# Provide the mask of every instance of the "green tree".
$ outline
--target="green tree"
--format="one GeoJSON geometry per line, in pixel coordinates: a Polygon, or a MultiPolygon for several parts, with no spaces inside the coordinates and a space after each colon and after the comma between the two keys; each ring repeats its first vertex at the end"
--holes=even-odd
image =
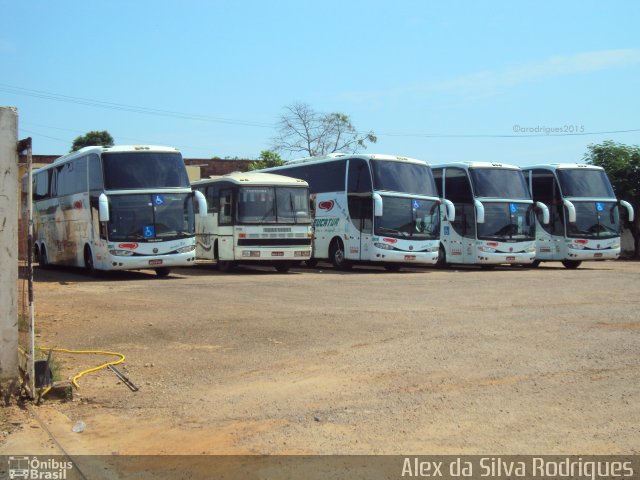
{"type": "Polygon", "coordinates": [[[269,150],[263,150],[260,154],[259,159],[255,161],[250,163],[248,167],[249,171],[272,167],[283,165],[284,162],[281,158],[279,154],[269,150]]]}
{"type": "Polygon", "coordinates": [[[72,145],[71,151],[73,152],[87,146],[105,146],[109,147],[114,145],[114,140],[112,136],[106,131],[90,131],[84,135],[76,137],[72,145]]]}
{"type": "MultiPolygon", "coordinates": [[[[583,156],[586,163],[603,167],[610,179],[618,198],[625,200],[632,204],[635,214],[635,221],[629,226],[634,239],[634,257],[640,257],[640,215],[638,215],[640,208],[640,147],[621,144],[609,140],[601,143],[588,145],[588,152],[583,156]]],[[[627,219],[626,215],[621,218],[627,219]]]]}
{"type": "Polygon", "coordinates": [[[295,103],[285,108],[285,114],[281,116],[277,126],[278,132],[276,137],[272,139],[273,147],[275,151],[296,155],[301,154],[311,156],[325,155],[331,153],[337,152],[354,153],[361,149],[366,147],[366,143],[377,143],[377,136],[371,131],[365,134],[359,133],[352,123],[348,115],[341,113],[318,113],[305,103],[295,103]]]}

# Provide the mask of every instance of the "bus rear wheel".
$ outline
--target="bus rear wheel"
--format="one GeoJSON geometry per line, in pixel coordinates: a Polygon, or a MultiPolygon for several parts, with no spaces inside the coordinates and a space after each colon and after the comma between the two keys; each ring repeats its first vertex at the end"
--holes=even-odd
{"type": "Polygon", "coordinates": [[[84,253],[84,269],[87,274],[93,277],[96,276],[97,271],[96,271],[91,250],[89,246],[85,246],[84,253]]]}
{"type": "Polygon", "coordinates": [[[155,269],[156,275],[159,277],[166,277],[171,273],[171,269],[168,267],[160,267],[155,269]]]}
{"type": "Polygon", "coordinates": [[[332,243],[330,249],[330,259],[332,263],[336,269],[345,271],[350,269],[351,265],[349,261],[345,258],[345,253],[343,244],[340,239],[335,239],[332,243]]]}
{"type": "Polygon", "coordinates": [[[581,261],[573,260],[565,260],[563,261],[562,262],[563,266],[568,269],[577,269],[580,265],[582,263],[581,261]]]}
{"type": "Polygon", "coordinates": [[[48,269],[50,266],[48,260],[46,248],[44,245],[41,248],[39,258],[39,264],[40,268],[44,269],[48,269]]]}

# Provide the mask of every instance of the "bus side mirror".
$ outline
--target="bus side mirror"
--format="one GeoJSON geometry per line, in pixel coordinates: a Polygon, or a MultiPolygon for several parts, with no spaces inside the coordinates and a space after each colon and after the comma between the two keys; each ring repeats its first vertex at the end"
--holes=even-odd
{"type": "Polygon", "coordinates": [[[568,214],[568,219],[569,223],[575,223],[576,221],[576,211],[575,207],[571,201],[565,199],[563,202],[564,206],[567,208],[568,214]]]}
{"type": "Polygon", "coordinates": [[[621,206],[625,207],[627,209],[628,215],[628,220],[629,222],[633,222],[635,217],[634,216],[634,210],[632,206],[629,202],[622,200],[619,201],[619,202],[621,206]]]}
{"type": "Polygon", "coordinates": [[[473,201],[476,209],[476,222],[480,224],[485,222],[485,212],[483,204],[478,200],[477,199],[473,201]]]}
{"type": "Polygon", "coordinates": [[[444,203],[446,208],[446,213],[447,219],[450,223],[455,221],[455,208],[454,203],[446,199],[444,199],[444,203]]]}
{"type": "Polygon", "coordinates": [[[109,213],[109,205],[108,198],[103,192],[99,197],[98,201],[99,213],[99,218],[100,222],[109,222],[110,218],[109,213]]]}
{"type": "Polygon", "coordinates": [[[543,217],[542,223],[545,225],[548,225],[550,221],[550,213],[548,207],[544,203],[537,201],[535,204],[537,208],[538,208],[542,211],[543,217]]]}
{"type": "Polygon", "coordinates": [[[379,217],[383,216],[383,202],[382,198],[378,193],[374,193],[373,195],[374,209],[374,216],[379,217]]]}
{"type": "Polygon", "coordinates": [[[201,217],[206,217],[207,215],[207,202],[205,197],[203,193],[198,190],[194,190],[194,194],[198,204],[198,215],[201,217]]]}

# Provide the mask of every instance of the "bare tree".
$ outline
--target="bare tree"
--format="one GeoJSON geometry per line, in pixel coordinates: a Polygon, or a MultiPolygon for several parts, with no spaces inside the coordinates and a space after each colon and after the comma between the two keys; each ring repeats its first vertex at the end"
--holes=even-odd
{"type": "Polygon", "coordinates": [[[315,111],[307,103],[295,103],[285,108],[286,112],[282,116],[277,124],[278,134],[273,140],[273,150],[290,154],[305,154],[311,156],[324,155],[335,152],[355,153],[362,148],[366,148],[366,142],[374,143],[378,140],[373,132],[362,135],[352,124],[348,115],[337,113],[324,114],[315,111]]]}

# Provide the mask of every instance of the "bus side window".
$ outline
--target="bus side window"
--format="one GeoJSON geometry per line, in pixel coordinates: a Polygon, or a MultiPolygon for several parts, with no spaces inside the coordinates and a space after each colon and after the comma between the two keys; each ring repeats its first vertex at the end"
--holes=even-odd
{"type": "Polygon", "coordinates": [[[89,190],[102,191],[104,187],[103,184],[103,174],[100,159],[98,155],[93,154],[89,156],[89,190]]]}
{"type": "Polygon", "coordinates": [[[206,192],[203,191],[206,197],[208,204],[208,213],[218,213],[220,205],[219,202],[219,187],[213,185],[206,187],[206,192]]]}
{"type": "Polygon", "coordinates": [[[219,196],[219,206],[220,210],[219,212],[218,221],[219,225],[230,225],[233,223],[232,212],[232,189],[221,189],[219,196]]]}

